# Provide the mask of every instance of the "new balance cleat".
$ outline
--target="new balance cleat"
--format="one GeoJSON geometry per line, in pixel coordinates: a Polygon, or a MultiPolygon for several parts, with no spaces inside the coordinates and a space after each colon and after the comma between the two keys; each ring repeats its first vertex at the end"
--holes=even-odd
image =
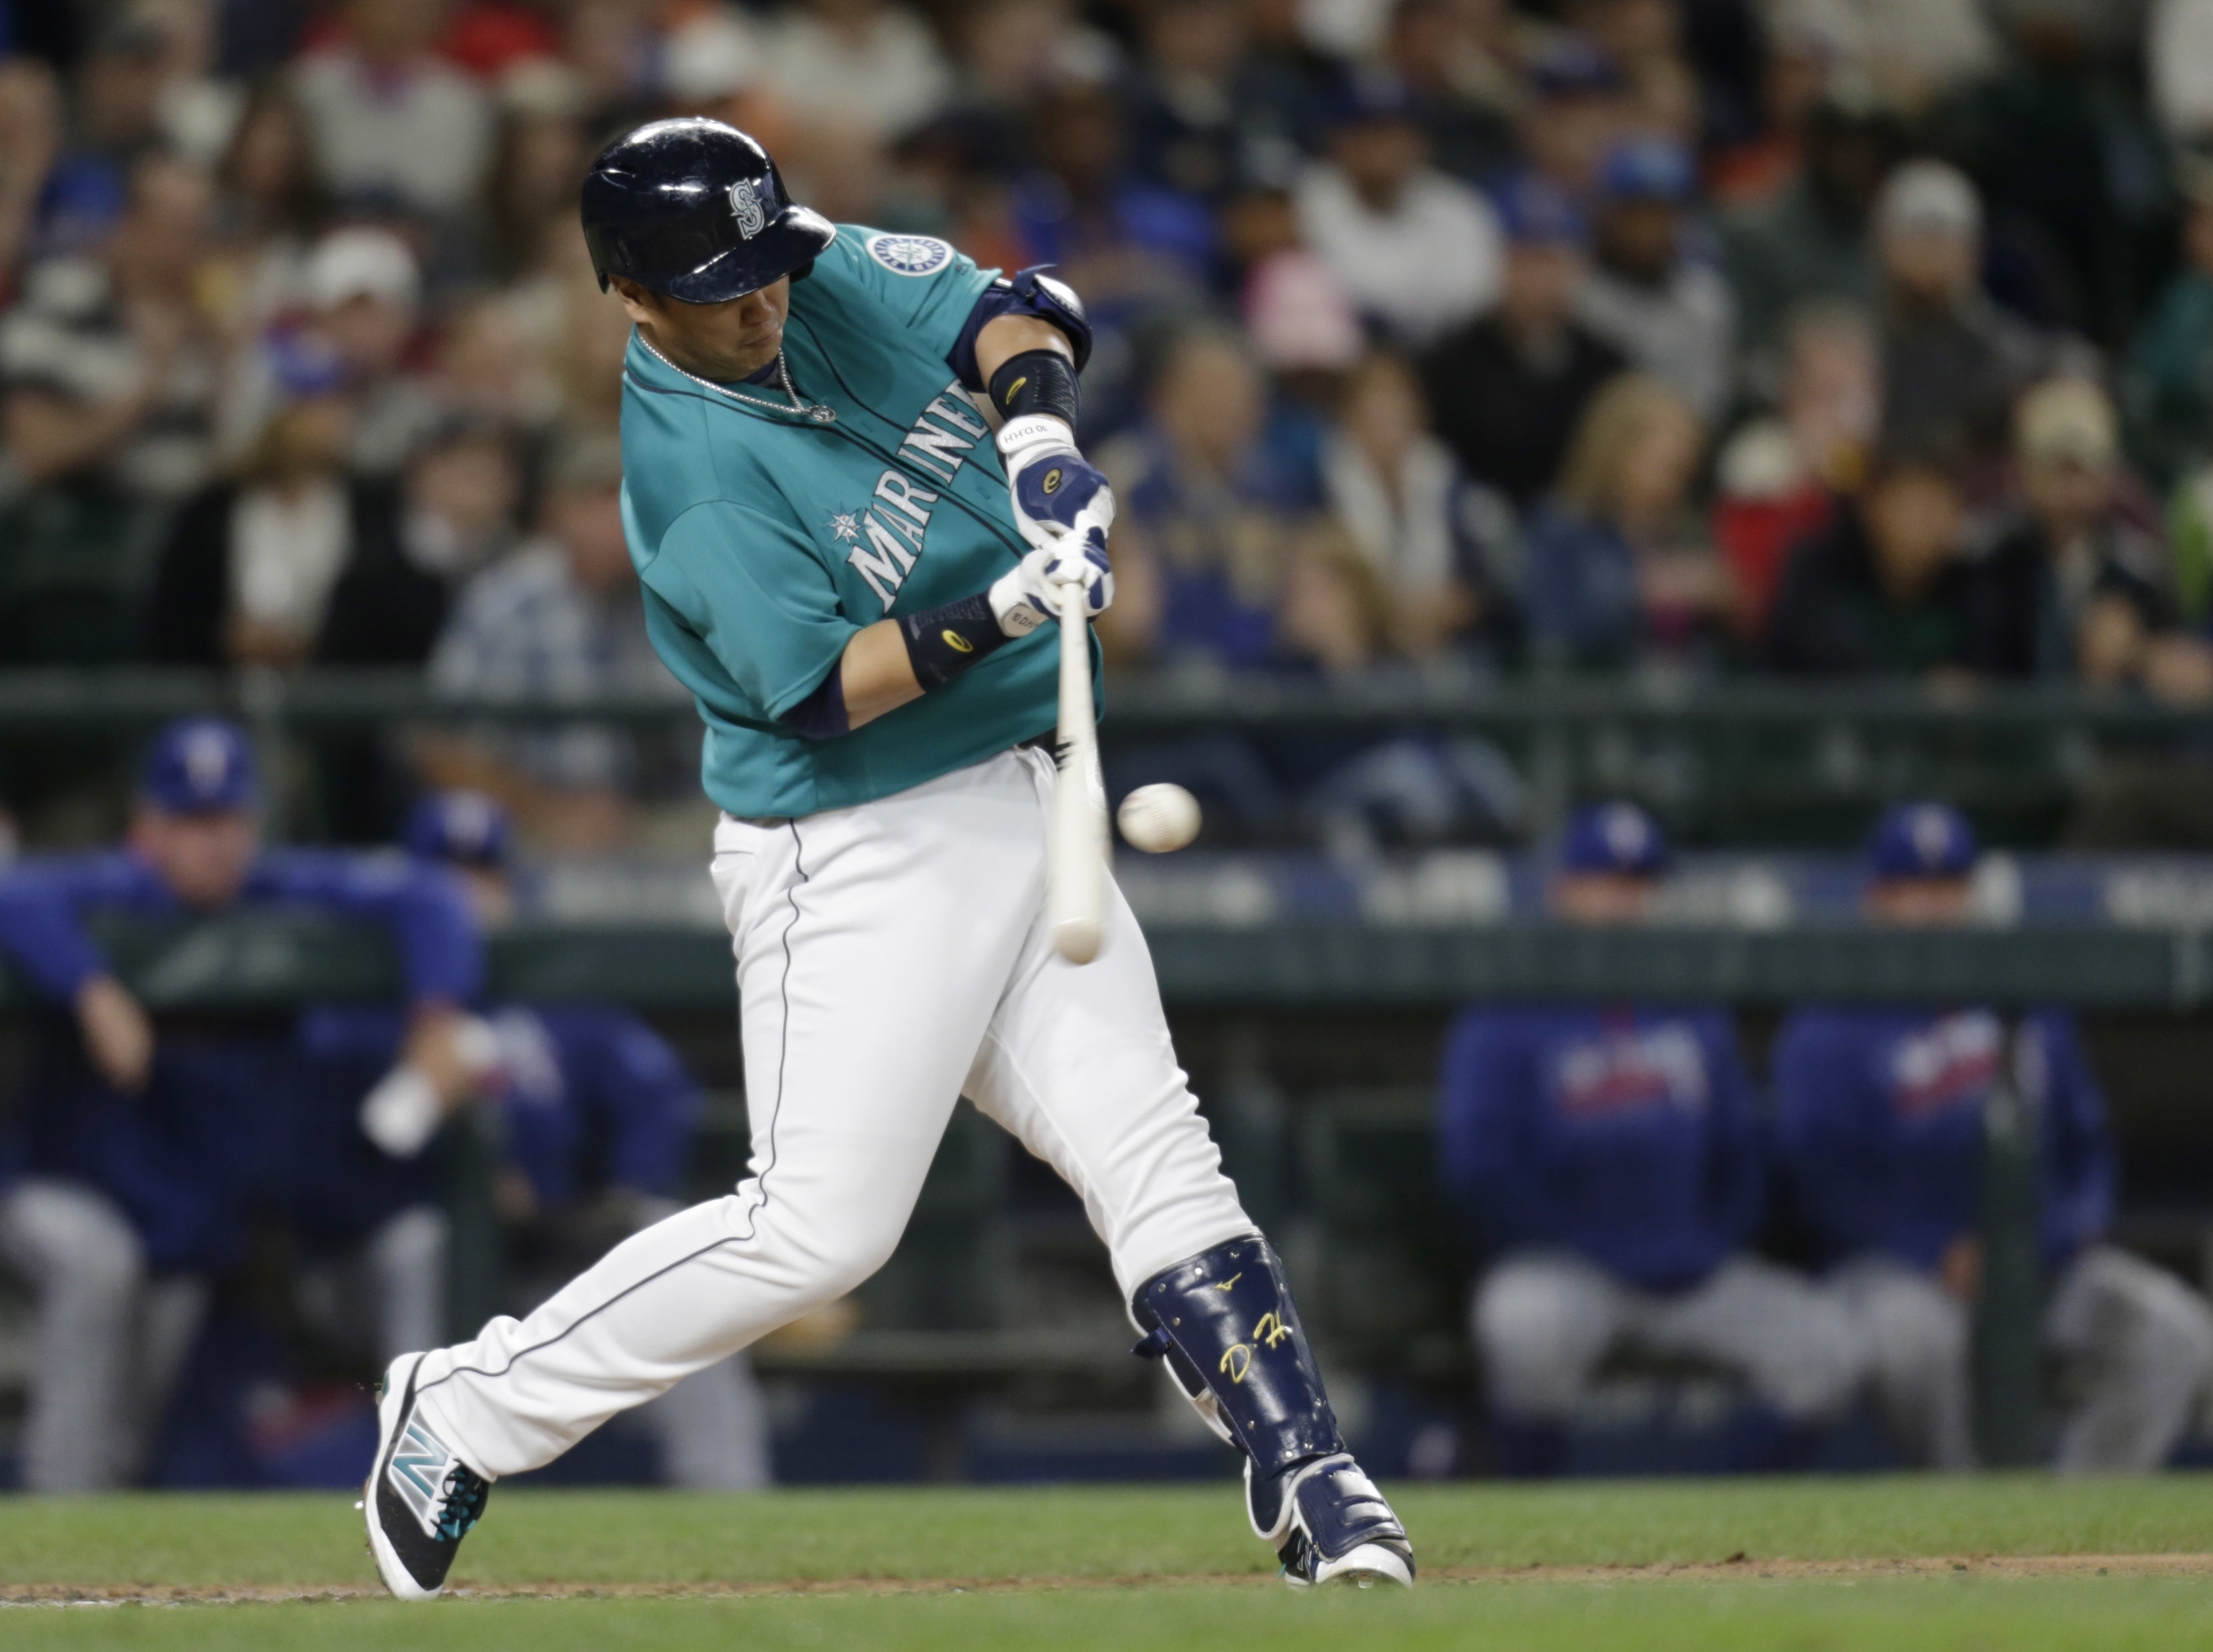
{"type": "Polygon", "coordinates": [[[1340,1582],[1369,1588],[1380,1581],[1410,1588],[1416,1569],[1407,1533],[1379,1490],[1349,1454],[1338,1454],[1298,1465],[1277,1478],[1277,1484],[1255,1484],[1248,1469],[1247,1502],[1254,1528],[1264,1538],[1277,1543],[1284,1581],[1296,1589],[1340,1582]]]}
{"type": "Polygon", "coordinates": [[[491,1484],[471,1470],[415,1411],[415,1379],[424,1356],[413,1353],[394,1361],[385,1375],[379,1394],[379,1448],[363,1500],[369,1547],[381,1580],[393,1596],[410,1600],[429,1600],[441,1593],[460,1543],[482,1515],[491,1484]]]}

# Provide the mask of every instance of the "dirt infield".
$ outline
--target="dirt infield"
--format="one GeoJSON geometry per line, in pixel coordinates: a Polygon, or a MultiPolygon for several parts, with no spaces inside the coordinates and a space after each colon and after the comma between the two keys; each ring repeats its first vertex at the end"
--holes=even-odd
{"type": "MultiPolygon", "coordinates": [[[[2185,1554],[1930,1557],[1809,1560],[1735,1555],[1722,1562],[1612,1566],[1535,1564],[1515,1568],[1437,1568],[1421,1574],[1424,1584],[1512,1584],[1588,1585],[1833,1581],[1963,1575],[2003,1578],[2201,1576],[2213,1575],[2213,1553],[2185,1554]]],[[[491,1586],[457,1583],[448,1595],[466,1600],[708,1599],[765,1597],[1037,1593],[1134,1589],[1167,1585],[1242,1588],[1274,1587],[1277,1580],[1266,1573],[997,1578],[856,1578],[741,1582],[533,1583],[491,1586]]],[[[381,1599],[382,1590],[369,1586],[256,1585],[244,1586],[0,1585],[0,1607],[209,1605],[381,1599]]]]}

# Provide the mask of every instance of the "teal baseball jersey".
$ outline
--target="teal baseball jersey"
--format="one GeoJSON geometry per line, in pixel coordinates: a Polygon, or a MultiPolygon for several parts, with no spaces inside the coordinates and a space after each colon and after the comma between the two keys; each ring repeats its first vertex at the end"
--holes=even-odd
{"type": "Polygon", "coordinates": [[[857,631],[887,617],[922,611],[980,592],[1026,554],[991,432],[946,361],[978,300],[995,277],[939,240],[842,226],[807,278],[793,283],[784,350],[799,407],[778,384],[716,386],[678,370],[634,334],[625,362],[623,517],[655,649],[695,698],[706,728],[702,775],[708,796],[734,816],[800,816],[866,802],[922,783],[1052,729],[1057,718],[1058,631],[1050,625],[1003,645],[950,685],[838,737],[811,741],[779,721],[822,684],[857,631]]]}

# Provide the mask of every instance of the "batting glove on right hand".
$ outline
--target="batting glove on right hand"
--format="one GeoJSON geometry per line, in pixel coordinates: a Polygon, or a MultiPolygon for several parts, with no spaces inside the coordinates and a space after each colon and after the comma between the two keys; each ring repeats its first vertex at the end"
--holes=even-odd
{"type": "Polygon", "coordinates": [[[1114,579],[1106,548],[1106,527],[1095,521],[1080,514],[1072,530],[1051,546],[1034,549],[990,588],[986,598],[1003,632],[1012,638],[1023,636],[1040,625],[1058,619],[1061,590],[1072,585],[1082,588],[1088,615],[1094,618],[1113,603],[1114,579]]]}

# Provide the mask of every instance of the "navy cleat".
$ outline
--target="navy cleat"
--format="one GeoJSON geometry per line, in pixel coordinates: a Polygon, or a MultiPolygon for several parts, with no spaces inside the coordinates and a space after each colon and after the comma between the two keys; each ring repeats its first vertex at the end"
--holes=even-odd
{"type": "Polygon", "coordinates": [[[440,1594],[460,1543],[482,1515],[491,1483],[472,1472],[415,1411],[415,1379],[424,1356],[412,1353],[393,1362],[379,1389],[379,1448],[363,1500],[370,1550],[382,1582],[393,1595],[407,1600],[427,1600],[440,1594]]]}
{"type": "Polygon", "coordinates": [[[1302,1589],[1325,1584],[1350,1584],[1366,1588],[1381,1581],[1411,1588],[1416,1572],[1408,1534],[1377,1488],[1349,1454],[1338,1454],[1294,1466],[1265,1490],[1254,1484],[1248,1463],[1247,1497],[1257,1533],[1277,1544],[1285,1582],[1302,1589]],[[1274,1530],[1260,1529],[1262,1513],[1273,1513],[1274,1530]]]}

